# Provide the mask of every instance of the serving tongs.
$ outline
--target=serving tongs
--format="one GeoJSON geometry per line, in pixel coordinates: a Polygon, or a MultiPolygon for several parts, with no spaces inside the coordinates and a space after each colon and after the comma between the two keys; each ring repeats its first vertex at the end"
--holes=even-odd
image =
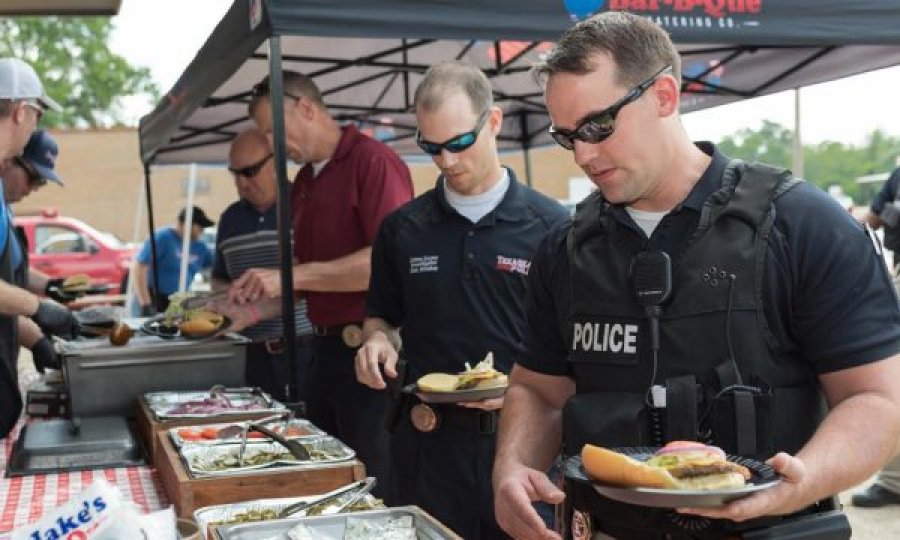
{"type": "Polygon", "coordinates": [[[221,398],[228,402],[227,394],[233,394],[253,396],[259,398],[264,404],[266,408],[272,408],[274,405],[274,400],[267,396],[263,390],[259,387],[237,387],[231,388],[218,384],[210,388],[209,397],[214,399],[221,398]]]}
{"type": "MultiPolygon", "coordinates": [[[[243,468],[243,460],[246,447],[248,440],[248,434],[251,429],[268,435],[272,432],[266,428],[264,432],[259,429],[263,425],[278,421],[283,421],[283,431],[286,431],[288,424],[294,417],[292,410],[286,412],[266,417],[252,422],[248,422],[224,428],[218,432],[221,438],[230,438],[239,435],[241,436],[241,445],[239,449],[238,460],[238,466],[243,468]]],[[[302,451],[307,453],[307,461],[309,458],[308,453],[304,446],[302,451]]],[[[279,439],[286,440],[278,434],[279,439]]]]}
{"type": "Polygon", "coordinates": [[[343,503],[335,513],[339,513],[348,508],[353,504],[357,502],[374,488],[376,483],[376,478],[372,477],[367,477],[365,479],[351,483],[344,487],[313,500],[298,502],[284,508],[277,514],[277,519],[284,519],[294,514],[310,508],[342,497],[353,492],[353,494],[345,503],[343,503]]]}
{"type": "MultiPolygon", "coordinates": [[[[310,461],[311,457],[310,453],[302,443],[294,439],[288,439],[281,435],[257,423],[248,423],[248,431],[252,430],[264,434],[287,449],[293,457],[300,461],[310,461]]],[[[242,456],[239,456],[239,463],[242,459],[242,456]]],[[[244,437],[246,440],[246,433],[244,437]]]]}

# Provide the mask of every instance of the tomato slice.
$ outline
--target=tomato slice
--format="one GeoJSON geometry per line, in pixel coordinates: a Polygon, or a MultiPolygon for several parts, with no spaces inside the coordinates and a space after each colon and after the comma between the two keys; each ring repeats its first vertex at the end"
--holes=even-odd
{"type": "Polygon", "coordinates": [[[202,438],[206,439],[213,440],[218,438],[218,432],[219,432],[218,428],[213,428],[204,428],[201,432],[202,438]]]}

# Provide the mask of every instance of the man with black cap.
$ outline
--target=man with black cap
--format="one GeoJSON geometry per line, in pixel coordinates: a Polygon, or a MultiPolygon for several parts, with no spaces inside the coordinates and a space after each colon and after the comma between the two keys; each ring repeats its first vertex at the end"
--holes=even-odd
{"type": "Polygon", "coordinates": [[[204,228],[214,224],[198,206],[192,208],[190,229],[185,229],[186,209],[182,209],[178,215],[178,226],[159,229],[155,235],[158,276],[154,277],[154,271],[151,262],[152,256],[150,239],[145,242],[135,261],[131,274],[134,278],[134,288],[143,316],[167,310],[169,302],[169,295],[178,291],[182,257],[183,232],[187,231],[190,235],[189,256],[186,283],[190,283],[198,271],[211,268],[213,263],[213,255],[204,242],[199,240],[204,228]]]}
{"type": "MultiPolygon", "coordinates": [[[[0,161],[0,177],[6,202],[7,220],[7,230],[18,240],[19,254],[14,264],[15,284],[37,294],[44,294],[61,303],[69,302],[78,296],[64,293],[61,285],[65,278],[52,278],[40,271],[29,267],[27,253],[27,241],[21,233],[13,224],[11,205],[18,202],[50,181],[62,186],[63,182],[54,169],[59,150],[56,141],[45,130],[35,130],[21,155],[5,161],[0,161]]],[[[41,371],[47,367],[57,367],[58,363],[55,352],[50,342],[35,323],[26,317],[19,317],[19,345],[31,349],[36,367],[41,371]]]]}
{"type": "MultiPolygon", "coordinates": [[[[18,316],[30,317],[45,334],[73,337],[78,331],[78,323],[70,311],[52,300],[42,299],[32,293],[13,284],[17,282],[15,269],[21,265],[22,250],[11,231],[9,224],[10,219],[5,198],[0,192],[0,337],[0,434],[0,438],[5,437],[16,423],[22,408],[21,396],[19,392],[16,361],[19,349],[18,316]]],[[[0,63],[0,161],[13,158],[22,152],[44,111],[48,108],[59,110],[59,106],[44,93],[42,84],[31,66],[15,58],[1,58],[0,63]]]]}

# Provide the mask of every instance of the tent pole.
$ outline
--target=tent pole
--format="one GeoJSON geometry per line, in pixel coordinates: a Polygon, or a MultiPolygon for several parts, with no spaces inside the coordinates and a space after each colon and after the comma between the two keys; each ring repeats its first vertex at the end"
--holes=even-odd
{"type": "MultiPolygon", "coordinates": [[[[148,219],[149,235],[151,251],[151,267],[153,270],[153,285],[156,286],[159,282],[159,272],[157,262],[157,247],[155,239],[155,232],[154,215],[152,197],[152,192],[150,184],[150,168],[149,163],[144,163],[145,189],[147,203],[148,219]]],[[[153,311],[156,312],[156,300],[155,295],[158,294],[153,288],[147,287],[151,293],[150,303],[153,307],[153,311]]]]}
{"type": "Polygon", "coordinates": [[[530,155],[530,139],[528,131],[528,121],[524,109],[518,113],[519,118],[521,138],[520,140],[522,148],[526,182],[528,187],[533,187],[532,171],[530,155]]]}
{"type": "Polygon", "coordinates": [[[190,245],[192,240],[191,236],[193,229],[193,209],[197,172],[197,164],[192,162],[189,166],[189,173],[187,189],[187,198],[185,208],[185,219],[181,226],[182,242],[181,251],[182,257],[179,272],[179,279],[178,292],[184,293],[188,289],[187,278],[188,264],[190,260],[190,245]]]}
{"type": "Polygon", "coordinates": [[[804,152],[801,135],[801,98],[800,87],[794,89],[794,113],[794,128],[792,162],[792,171],[795,176],[803,178],[804,174],[804,152]]]}
{"type": "Polygon", "coordinates": [[[284,100],[282,62],[282,50],[280,36],[269,37],[269,64],[270,84],[269,99],[271,106],[273,152],[274,154],[277,184],[277,224],[279,245],[282,299],[282,319],[289,370],[289,380],[285,382],[285,394],[289,403],[296,398],[295,373],[295,362],[297,357],[296,340],[295,311],[292,274],[293,260],[291,237],[293,227],[286,166],[287,160],[285,141],[284,100]]]}

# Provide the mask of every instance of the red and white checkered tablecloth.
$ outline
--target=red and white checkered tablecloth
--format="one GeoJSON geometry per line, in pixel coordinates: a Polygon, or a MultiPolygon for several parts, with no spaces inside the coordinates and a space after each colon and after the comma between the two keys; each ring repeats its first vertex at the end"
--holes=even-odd
{"type": "MultiPolygon", "coordinates": [[[[90,485],[94,478],[105,477],[110,483],[119,487],[126,499],[133,501],[145,512],[155,511],[168,506],[169,502],[163,490],[156,470],[149,466],[132,467],[64,473],[35,475],[11,478],[3,476],[0,480],[0,533],[8,532],[38,520],[47,512],[64,503],[90,485]]],[[[25,422],[20,421],[7,438],[0,441],[3,445],[0,461],[0,469],[5,470],[8,457],[21,429],[25,422]]],[[[0,538],[6,537],[1,533],[0,538]]]]}

